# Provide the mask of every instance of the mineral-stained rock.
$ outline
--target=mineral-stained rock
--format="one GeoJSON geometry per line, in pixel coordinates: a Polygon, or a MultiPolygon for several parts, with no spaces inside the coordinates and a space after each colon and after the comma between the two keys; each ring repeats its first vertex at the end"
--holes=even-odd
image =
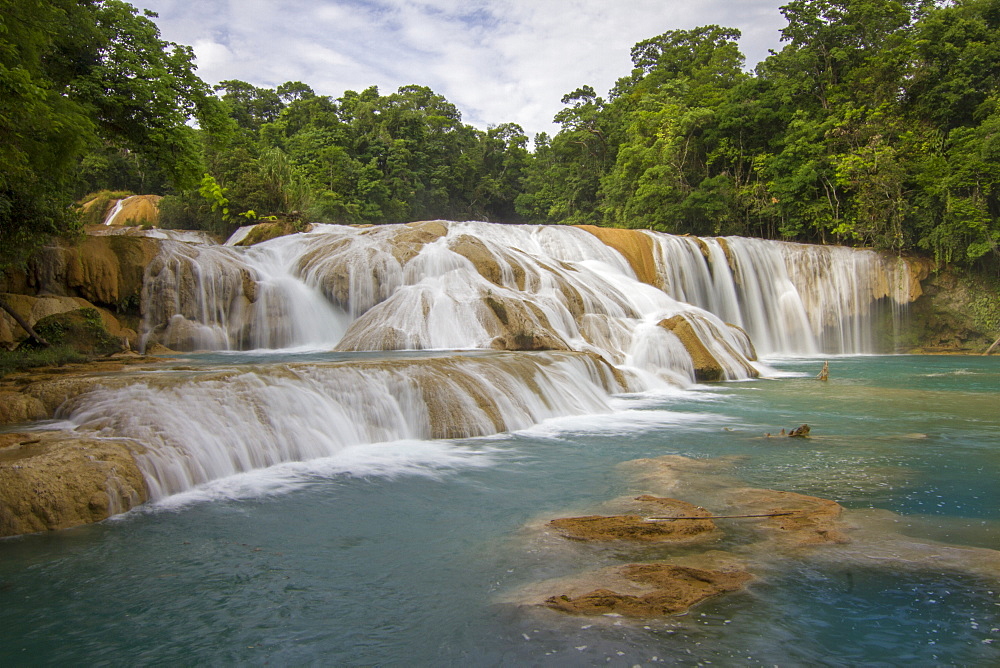
{"type": "Polygon", "coordinates": [[[651,238],[646,232],[639,230],[631,230],[583,225],[580,228],[594,235],[608,246],[620,252],[629,263],[639,280],[655,287],[662,287],[658,274],[653,254],[653,243],[651,238]]]}
{"type": "Polygon", "coordinates": [[[723,593],[739,590],[753,578],[747,571],[719,571],[681,566],[665,563],[628,564],[618,572],[626,579],[650,589],[647,593],[639,594],[620,593],[606,588],[601,588],[576,597],[564,595],[550,597],[545,603],[547,607],[570,614],[593,615],[616,614],[636,618],[645,618],[677,614],[706,599],[723,593]]]}
{"type": "Polygon", "coordinates": [[[105,439],[74,438],[58,432],[33,432],[28,434],[4,434],[0,442],[0,536],[8,536],[70,527],[102,520],[114,514],[120,513],[146,501],[148,494],[143,477],[130,451],[131,442],[105,439]]]}
{"type": "Polygon", "coordinates": [[[302,232],[307,232],[311,229],[311,225],[302,226],[297,224],[292,221],[284,220],[285,221],[265,222],[255,224],[240,241],[237,242],[233,245],[240,246],[250,246],[276,238],[302,232]]]}
{"type": "Polygon", "coordinates": [[[34,326],[35,331],[53,345],[65,345],[80,353],[90,356],[101,356],[120,352],[127,347],[123,340],[111,335],[105,327],[100,313],[94,308],[83,308],[52,315],[39,320],[34,326]]]}
{"type": "Polygon", "coordinates": [[[676,335],[690,355],[694,366],[695,379],[699,381],[718,381],[725,380],[725,370],[720,362],[708,349],[694,330],[689,322],[681,314],[662,321],[658,324],[676,335]]]}
{"type": "Polygon", "coordinates": [[[48,418],[49,414],[44,405],[38,398],[18,392],[0,391],[0,424],[9,424],[33,421],[48,418]]]}
{"type": "MultiPolygon", "coordinates": [[[[727,376],[725,367],[715,354],[711,352],[688,318],[688,316],[679,314],[658,322],[659,326],[673,333],[681,342],[691,357],[694,368],[695,380],[707,382],[726,380],[727,376]]],[[[728,350],[730,359],[737,363],[742,365],[744,373],[749,377],[754,378],[759,374],[751,365],[743,360],[755,358],[755,354],[750,346],[747,351],[737,352],[726,341],[720,338],[716,340],[716,344],[728,350]]],[[[745,337],[745,332],[738,330],[745,337]]],[[[749,338],[746,343],[749,347],[749,338]]]]}
{"type": "Polygon", "coordinates": [[[159,203],[162,197],[157,195],[136,195],[108,203],[108,214],[117,209],[112,220],[105,219],[102,223],[120,226],[132,225],[136,226],[143,225],[156,226],[159,221],[159,203]]]}
{"type": "Polygon", "coordinates": [[[8,269],[0,279],[0,289],[38,297],[80,297],[94,304],[117,308],[122,307],[137,308],[142,289],[144,271],[156,256],[162,242],[155,238],[118,235],[110,236],[87,235],[78,241],[62,241],[39,250],[27,263],[26,271],[8,269]]]}
{"type": "Polygon", "coordinates": [[[762,531],[772,533],[774,539],[793,547],[833,543],[847,543],[851,541],[844,531],[845,527],[840,517],[844,509],[835,501],[791,492],[765,489],[743,488],[734,490],[729,495],[729,505],[737,512],[744,514],[765,514],[789,512],[793,514],[777,516],[758,522],[754,526],[762,531]]]}
{"type": "MultiPolygon", "coordinates": [[[[700,520],[648,521],[642,516],[630,515],[606,516],[598,515],[555,519],[548,524],[568,539],[587,541],[626,540],[636,541],[691,541],[707,537],[717,528],[710,519],[700,520]]],[[[660,498],[646,495],[637,499],[645,510],[658,517],[707,517],[712,514],[703,508],[676,499],[660,498]]]]}

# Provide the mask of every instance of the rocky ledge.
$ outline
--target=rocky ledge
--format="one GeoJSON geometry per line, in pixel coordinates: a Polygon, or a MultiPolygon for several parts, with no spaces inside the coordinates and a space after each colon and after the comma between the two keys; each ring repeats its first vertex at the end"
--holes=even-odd
{"type": "Polygon", "coordinates": [[[66,528],[102,520],[145,502],[148,498],[148,492],[142,475],[133,457],[134,443],[129,441],[71,437],[61,432],[0,433],[0,537],[66,528]]]}

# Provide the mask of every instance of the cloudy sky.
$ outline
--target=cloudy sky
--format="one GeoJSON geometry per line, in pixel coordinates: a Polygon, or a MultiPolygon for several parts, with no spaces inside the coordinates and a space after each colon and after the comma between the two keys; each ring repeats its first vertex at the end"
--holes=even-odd
{"type": "Polygon", "coordinates": [[[631,69],[630,48],[637,42],[671,30],[714,24],[738,28],[744,33],[740,44],[750,69],[780,45],[779,30],[786,24],[778,8],[787,0],[279,0],[131,0],[134,7],[156,11],[163,39],[193,46],[201,78],[213,84],[225,79],[240,79],[258,86],[274,87],[286,81],[302,80],[319,93],[338,97],[346,90],[361,90],[375,84],[384,95],[407,83],[427,86],[459,107],[465,122],[481,128],[506,122],[520,123],[530,137],[541,131],[553,132],[552,117],[561,108],[560,97],[586,83],[603,95],[631,69]]]}

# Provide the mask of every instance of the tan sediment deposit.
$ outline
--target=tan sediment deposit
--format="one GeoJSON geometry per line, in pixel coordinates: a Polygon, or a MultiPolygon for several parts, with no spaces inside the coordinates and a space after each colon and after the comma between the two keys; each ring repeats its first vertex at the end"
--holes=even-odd
{"type": "Polygon", "coordinates": [[[602,588],[576,596],[565,594],[553,596],[546,600],[545,605],[552,609],[572,614],[593,615],[617,614],[622,616],[644,618],[677,614],[711,597],[741,589],[752,579],[752,575],[745,571],[728,572],[680,566],[667,563],[628,564],[617,571],[619,577],[645,591],[641,593],[629,593],[602,588]]]}
{"type": "Polygon", "coordinates": [[[832,500],[790,492],[766,489],[744,488],[730,491],[729,504],[733,513],[748,514],[775,515],[761,519],[752,525],[760,531],[769,534],[771,539],[790,546],[802,546],[851,542],[846,532],[847,525],[840,519],[844,508],[832,500]],[[792,513],[787,515],[776,515],[778,513],[792,513]]]}
{"type": "Polygon", "coordinates": [[[717,528],[711,519],[686,519],[696,517],[707,517],[712,514],[703,508],[677,499],[655,497],[644,495],[636,499],[649,514],[687,518],[674,521],[649,521],[642,515],[620,515],[610,516],[596,515],[580,517],[559,518],[548,522],[551,527],[568,539],[584,541],[606,541],[611,540],[688,542],[708,538],[717,528]]]}
{"type": "Polygon", "coordinates": [[[616,250],[624,256],[640,281],[656,287],[662,287],[656,268],[656,264],[653,254],[653,241],[645,231],[614,228],[600,227],[589,225],[580,225],[579,228],[586,231],[595,236],[608,246],[616,250]]]}
{"type": "Polygon", "coordinates": [[[60,432],[32,432],[0,434],[0,537],[65,528],[101,520],[145,502],[148,496],[144,479],[131,453],[132,443],[128,441],[72,437],[60,432]]]}

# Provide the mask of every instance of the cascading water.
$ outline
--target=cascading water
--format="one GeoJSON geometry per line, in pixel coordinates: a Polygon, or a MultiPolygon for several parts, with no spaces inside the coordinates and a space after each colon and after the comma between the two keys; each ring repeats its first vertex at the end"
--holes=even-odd
{"type": "Polygon", "coordinates": [[[145,446],[136,456],[145,474],[154,501],[212,480],[277,464],[333,456],[348,446],[412,439],[467,438],[526,428],[551,417],[608,412],[610,394],[627,390],[608,366],[595,357],[573,353],[521,354],[495,353],[482,356],[439,356],[416,360],[390,359],[314,364],[247,365],[229,370],[205,369],[167,372],[123,388],[95,390],[72,401],[64,410],[75,428],[101,436],[133,439],[145,446]]]}
{"type": "Polygon", "coordinates": [[[904,261],[887,258],[874,252],[837,247],[817,246],[735,237],[702,239],[649,233],[655,244],[657,266],[664,290],[676,298],[701,307],[746,330],[761,354],[855,354],[876,352],[872,331],[872,316],[881,299],[896,305],[909,303],[909,271],[904,261]]]}
{"type": "Polygon", "coordinates": [[[344,333],[349,318],[318,292],[289,272],[288,242],[246,249],[209,245],[195,245],[179,242],[164,242],[160,257],[148,268],[143,288],[144,329],[142,347],[151,337],[170,348],[181,350],[218,350],[333,346],[344,333]]]}
{"type": "Polygon", "coordinates": [[[870,346],[867,323],[873,304],[886,297],[906,301],[890,287],[903,283],[894,266],[872,253],[733,238],[699,239],[632,231],[628,239],[645,239],[648,257],[618,248],[590,230],[568,227],[517,226],[431,221],[364,228],[327,226],[245,247],[209,245],[164,240],[159,257],[148,267],[143,292],[143,346],[160,344],[176,350],[244,350],[300,348],[335,351],[355,359],[302,365],[284,363],[226,371],[173,373],[123,389],[96,391],[65,407],[63,413],[81,430],[134,439],[146,449],[138,456],[156,498],[221,477],[279,463],[328,456],[349,445],[406,439],[476,436],[521,428],[550,417],[608,411],[609,394],[688,386],[696,381],[756,377],[754,344],[766,353],[865,352],[870,346]],[[443,357],[441,353],[400,357],[400,350],[508,351],[443,357]],[[652,268],[640,281],[636,266],[652,268]]]}

